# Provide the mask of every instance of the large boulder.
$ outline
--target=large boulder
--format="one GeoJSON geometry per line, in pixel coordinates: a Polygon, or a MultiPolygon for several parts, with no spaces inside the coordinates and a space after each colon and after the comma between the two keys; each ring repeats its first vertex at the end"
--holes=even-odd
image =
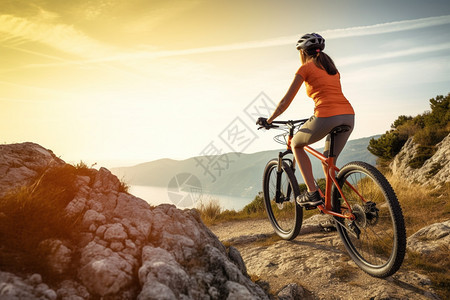
{"type": "Polygon", "coordinates": [[[410,182],[415,182],[424,185],[430,185],[439,186],[445,183],[450,183],[450,165],[448,162],[448,157],[450,157],[450,135],[447,135],[441,142],[436,145],[437,150],[433,156],[427,160],[425,162],[421,168],[416,169],[409,166],[409,162],[417,155],[418,151],[419,145],[414,142],[413,138],[409,138],[401,150],[395,157],[390,166],[393,173],[396,176],[410,182]]]}
{"type": "Polygon", "coordinates": [[[28,184],[47,168],[57,165],[65,164],[64,162],[54,155],[52,151],[48,150],[37,144],[33,143],[20,143],[22,144],[0,145],[0,197],[4,196],[5,193],[18,187],[28,184]]]}
{"type": "Polygon", "coordinates": [[[444,222],[436,223],[432,224],[421,229],[412,235],[407,239],[407,246],[410,250],[424,254],[429,254],[436,251],[443,249],[450,245],[450,220],[444,222]]]}

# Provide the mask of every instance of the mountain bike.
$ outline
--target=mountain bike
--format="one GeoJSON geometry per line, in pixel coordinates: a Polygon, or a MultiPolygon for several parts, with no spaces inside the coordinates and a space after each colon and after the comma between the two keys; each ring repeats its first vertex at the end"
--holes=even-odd
{"type": "MultiPolygon", "coordinates": [[[[385,177],[373,166],[364,162],[356,161],[348,163],[340,169],[335,166],[335,156],[333,152],[335,136],[343,132],[350,130],[349,126],[343,125],[334,128],[330,133],[330,148],[328,158],[308,145],[303,149],[323,163],[325,175],[325,188],[323,192],[315,181],[324,204],[304,209],[317,209],[323,214],[331,215],[338,233],[348,253],[355,263],[365,272],[375,277],[383,278],[394,274],[400,267],[404,258],[406,246],[406,235],[404,221],[401,208],[394,191],[385,177]]],[[[291,141],[294,134],[307,119],[300,120],[275,121],[265,127],[257,128],[280,129],[284,132],[275,136],[274,140],[287,146],[287,150],[279,153],[278,157],[269,161],[265,168],[263,176],[263,186],[264,202],[268,217],[277,235],[286,240],[293,240],[300,233],[303,217],[303,208],[296,203],[296,199],[300,194],[300,189],[295,174],[296,161],[294,157],[289,158],[287,154],[292,154],[291,141]]]]}

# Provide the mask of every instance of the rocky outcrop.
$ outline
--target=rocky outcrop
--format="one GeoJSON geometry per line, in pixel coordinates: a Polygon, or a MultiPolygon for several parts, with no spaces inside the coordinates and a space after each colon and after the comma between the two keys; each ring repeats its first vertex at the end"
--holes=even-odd
{"type": "Polygon", "coordinates": [[[18,299],[50,299],[52,300],[57,299],[57,295],[55,291],[48,286],[47,284],[43,283],[41,275],[37,274],[32,274],[26,278],[22,278],[13,274],[5,272],[0,272],[0,299],[9,299],[13,300],[18,299]]]}
{"type": "Polygon", "coordinates": [[[22,144],[0,145],[0,197],[2,197],[7,191],[23,185],[29,184],[45,168],[65,163],[55,156],[52,151],[45,149],[38,145],[33,143],[24,143],[22,144]]]}
{"type": "Polygon", "coordinates": [[[425,161],[424,165],[421,168],[415,169],[408,165],[411,160],[417,155],[419,146],[413,142],[413,138],[409,138],[401,150],[395,157],[390,166],[394,175],[410,182],[416,182],[423,185],[430,185],[439,186],[443,183],[447,183],[450,182],[450,165],[447,160],[450,156],[450,134],[439,143],[436,145],[437,151],[432,157],[425,161]]]}
{"type": "MultiPolygon", "coordinates": [[[[39,274],[13,274],[5,272],[0,272],[0,298],[15,299],[137,299],[269,299],[262,288],[250,280],[239,252],[233,247],[226,248],[203,223],[195,210],[180,210],[170,204],[152,207],[145,201],[122,191],[120,181],[105,168],[90,171],[90,176],[77,175],[76,180],[76,193],[63,212],[68,218],[76,217],[79,221],[73,230],[76,234],[71,240],[47,239],[42,241],[36,250],[46,262],[53,278],[60,278],[46,283],[46,277],[39,274]]],[[[31,143],[10,145],[0,145],[0,197],[17,187],[31,184],[42,171],[65,163],[50,151],[31,143]]]]}
{"type": "Polygon", "coordinates": [[[447,252],[450,244],[450,220],[439,223],[432,224],[419,230],[408,238],[407,243],[408,249],[425,255],[442,249],[447,248],[447,252]]]}

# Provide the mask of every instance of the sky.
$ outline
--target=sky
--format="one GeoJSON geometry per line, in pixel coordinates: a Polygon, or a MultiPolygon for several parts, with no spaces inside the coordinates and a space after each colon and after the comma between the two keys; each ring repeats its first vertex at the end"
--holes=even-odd
{"type": "MultiPolygon", "coordinates": [[[[357,0],[275,1],[262,0],[238,1],[195,0],[191,1],[115,0],[0,0],[0,144],[35,142],[52,151],[68,163],[82,162],[108,167],[127,166],[163,158],[186,159],[193,156],[218,154],[234,151],[249,153],[280,148],[272,139],[277,132],[256,130],[255,121],[258,115],[268,116],[284,95],[301,63],[295,45],[301,34],[312,32],[321,33],[326,41],[325,52],[333,58],[341,74],[343,92],[356,110],[356,123],[351,140],[384,133],[399,115],[417,115],[429,109],[429,99],[450,93],[450,5],[448,1],[418,1],[414,0],[362,1],[357,0]]],[[[278,120],[307,118],[313,114],[313,101],[307,97],[303,86],[291,105],[278,120]]]]}

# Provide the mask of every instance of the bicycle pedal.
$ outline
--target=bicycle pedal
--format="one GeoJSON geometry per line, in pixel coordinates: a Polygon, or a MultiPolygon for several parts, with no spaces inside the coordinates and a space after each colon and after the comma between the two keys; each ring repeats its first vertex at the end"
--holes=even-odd
{"type": "Polygon", "coordinates": [[[316,205],[305,205],[301,207],[305,208],[305,210],[310,210],[317,209],[317,207],[324,205],[324,202],[322,201],[323,202],[316,205]]]}

